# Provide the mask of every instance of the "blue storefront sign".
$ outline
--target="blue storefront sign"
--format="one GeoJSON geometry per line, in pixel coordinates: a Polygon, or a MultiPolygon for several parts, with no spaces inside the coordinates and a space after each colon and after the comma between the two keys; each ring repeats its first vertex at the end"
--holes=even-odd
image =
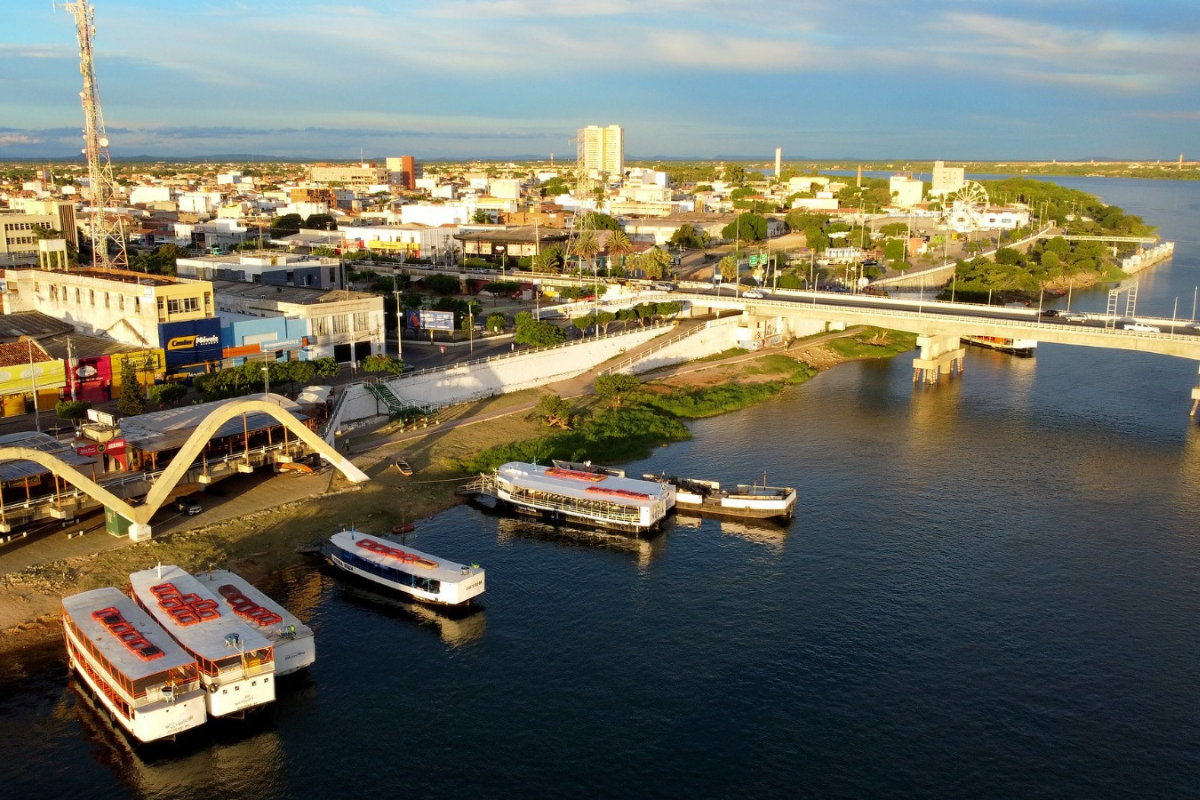
{"type": "Polygon", "coordinates": [[[214,317],[197,320],[168,323],[159,323],[159,334],[161,345],[164,351],[166,364],[168,368],[221,360],[222,354],[220,320],[214,317]]]}

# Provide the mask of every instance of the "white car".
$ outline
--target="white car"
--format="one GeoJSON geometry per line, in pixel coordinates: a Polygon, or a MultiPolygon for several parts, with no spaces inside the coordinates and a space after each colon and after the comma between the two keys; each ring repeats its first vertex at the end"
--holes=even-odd
{"type": "Polygon", "coordinates": [[[1065,322],[1084,322],[1087,318],[1085,313],[1073,311],[1060,311],[1057,316],[1058,319],[1065,322]]]}
{"type": "Polygon", "coordinates": [[[1159,327],[1136,322],[1132,323],[1127,323],[1123,326],[1125,330],[1141,332],[1145,332],[1160,333],[1161,331],[1159,327]]]}
{"type": "Polygon", "coordinates": [[[743,297],[751,299],[764,299],[764,294],[760,291],[755,289],[751,289],[743,293],[743,297]]]}

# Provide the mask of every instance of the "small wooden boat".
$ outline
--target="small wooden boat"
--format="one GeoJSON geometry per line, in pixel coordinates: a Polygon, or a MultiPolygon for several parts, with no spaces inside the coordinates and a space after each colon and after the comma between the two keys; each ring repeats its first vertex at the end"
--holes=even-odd
{"type": "Polygon", "coordinates": [[[413,473],[413,469],[405,459],[401,458],[396,458],[393,463],[393,465],[402,476],[407,477],[411,476],[413,473]]]}

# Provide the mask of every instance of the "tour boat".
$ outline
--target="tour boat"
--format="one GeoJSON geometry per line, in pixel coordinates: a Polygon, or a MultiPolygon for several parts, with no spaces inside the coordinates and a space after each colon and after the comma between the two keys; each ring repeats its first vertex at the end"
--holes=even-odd
{"type": "Polygon", "coordinates": [[[207,712],[212,717],[243,713],[275,700],[273,644],[258,630],[228,610],[222,612],[222,605],[201,582],[178,566],[160,566],[130,575],[131,593],[138,605],[151,615],[197,662],[201,683],[206,692],[207,712]]]}
{"type": "Polygon", "coordinates": [[[485,573],[483,569],[447,561],[385,539],[354,530],[337,532],[328,538],[323,549],[326,559],[334,566],[366,580],[403,593],[423,602],[455,606],[466,604],[485,591],[485,573]]]}
{"type": "Polygon", "coordinates": [[[62,616],[69,663],[117,723],[140,741],[147,742],[172,737],[206,722],[205,694],[200,682],[195,658],[174,642],[154,620],[118,589],[106,586],[62,599],[62,616]]]}
{"type": "Polygon", "coordinates": [[[272,643],[274,650],[275,674],[281,677],[309,667],[315,660],[315,641],[313,631],[292,614],[240,576],[227,570],[211,570],[206,572],[196,573],[195,577],[216,597],[223,607],[256,629],[272,643]]]}
{"type": "Polygon", "coordinates": [[[1020,357],[1032,357],[1037,344],[1036,340],[1006,338],[1002,337],[976,336],[965,336],[961,339],[967,344],[1006,353],[1020,357]]]}
{"type": "Polygon", "coordinates": [[[676,502],[676,489],[668,484],[618,476],[603,468],[573,469],[562,466],[547,466],[518,462],[509,462],[500,467],[493,476],[480,476],[486,485],[483,490],[517,512],[539,516],[552,522],[571,523],[636,533],[656,530],[676,502]]]}
{"type": "Polygon", "coordinates": [[[644,479],[663,482],[676,488],[676,509],[681,512],[691,512],[703,515],[747,519],[762,519],[784,521],[792,519],[797,496],[795,489],[791,487],[775,487],[764,485],[737,485],[735,490],[726,490],[716,481],[660,475],[644,474],[644,479]]]}

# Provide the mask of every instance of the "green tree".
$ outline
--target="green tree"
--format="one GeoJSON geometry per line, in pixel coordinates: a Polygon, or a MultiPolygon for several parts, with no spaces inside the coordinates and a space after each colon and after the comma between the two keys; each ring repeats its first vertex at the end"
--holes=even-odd
{"type": "Polygon", "coordinates": [[[565,340],[566,335],[560,328],[546,321],[534,320],[528,312],[521,312],[518,316],[516,331],[514,335],[514,343],[523,344],[533,347],[546,347],[558,344],[565,340]]]}
{"type": "Polygon", "coordinates": [[[423,282],[426,289],[431,292],[445,296],[458,293],[462,289],[458,279],[452,275],[439,274],[435,273],[425,277],[423,282]]]}
{"type": "Polygon", "coordinates": [[[332,215],[326,214],[313,214],[306,218],[302,227],[306,229],[331,231],[337,229],[337,224],[336,220],[332,215]]]}
{"type": "Polygon", "coordinates": [[[600,250],[599,239],[594,230],[590,229],[584,229],[579,231],[572,244],[572,251],[581,261],[586,269],[590,270],[593,260],[600,250]]]}
{"type": "Polygon", "coordinates": [[[610,269],[614,266],[624,266],[625,258],[632,250],[633,246],[628,236],[623,230],[618,229],[609,233],[605,248],[610,257],[610,269]],[[611,262],[614,258],[617,260],[615,265],[611,262]]]}
{"type": "Polygon", "coordinates": [[[747,212],[738,215],[733,222],[722,229],[722,236],[728,240],[755,241],[765,239],[767,235],[767,222],[765,218],[757,214],[747,212]]]}
{"type": "Polygon", "coordinates": [[[908,230],[907,223],[897,222],[883,225],[879,230],[879,233],[885,236],[904,236],[908,230]]]}
{"type": "Polygon", "coordinates": [[[302,224],[302,219],[299,214],[287,214],[278,217],[272,220],[270,228],[270,235],[272,239],[277,239],[297,233],[300,229],[302,224]]]}
{"type": "Polygon", "coordinates": [[[1061,267],[1061,261],[1058,253],[1048,250],[1043,252],[1040,258],[1040,265],[1045,272],[1050,272],[1061,267]]]}
{"type": "Polygon", "coordinates": [[[652,280],[658,280],[668,277],[670,273],[671,257],[667,252],[658,248],[653,248],[636,257],[633,266],[642,271],[645,277],[652,280]]]}
{"type": "Polygon", "coordinates": [[[595,323],[600,329],[603,334],[607,335],[608,331],[608,326],[616,319],[616,315],[612,312],[603,310],[598,312],[594,316],[595,323]]]}
{"type": "Polygon", "coordinates": [[[533,413],[534,417],[544,422],[547,426],[567,430],[572,427],[575,409],[569,402],[558,395],[552,393],[543,396],[539,401],[533,413]]]}
{"type": "Polygon", "coordinates": [[[187,394],[187,387],[179,383],[166,383],[150,387],[150,399],[155,403],[161,407],[173,406],[187,394]]]}
{"type": "Polygon", "coordinates": [[[720,261],[718,265],[718,269],[722,277],[726,281],[735,281],[738,275],[738,268],[736,259],[732,256],[725,256],[720,261]]]}
{"type": "Polygon", "coordinates": [[[383,355],[378,354],[367,356],[363,361],[363,370],[370,373],[378,373],[382,372],[394,375],[399,375],[403,373],[405,369],[405,365],[403,361],[388,355],[383,355]]]}
{"type": "Polygon", "coordinates": [[[556,274],[562,271],[563,257],[563,250],[558,244],[542,248],[534,257],[530,266],[533,272],[545,274],[556,274]]]}
{"type": "Polygon", "coordinates": [[[496,313],[489,315],[486,321],[486,326],[489,331],[496,332],[503,330],[506,325],[506,319],[503,314],[496,313]]]}
{"type": "Polygon", "coordinates": [[[484,209],[477,209],[472,213],[471,220],[472,224],[487,224],[491,222],[489,215],[484,209]]]}
{"type": "Polygon", "coordinates": [[[316,376],[324,378],[331,378],[335,377],[340,373],[341,367],[335,358],[331,357],[322,357],[312,361],[315,369],[316,376]]]}
{"type": "Polygon", "coordinates": [[[610,402],[615,407],[619,407],[622,403],[622,399],[635,391],[641,386],[641,382],[634,376],[620,373],[601,375],[595,379],[594,386],[597,395],[610,402]]]}
{"type": "Polygon", "coordinates": [[[56,416],[61,419],[70,421],[74,423],[81,419],[86,418],[88,410],[91,408],[92,404],[86,401],[80,401],[62,400],[57,403],[55,407],[56,416]]]}
{"type": "Polygon", "coordinates": [[[122,361],[121,374],[121,386],[118,401],[118,411],[124,416],[133,416],[143,413],[145,405],[134,359],[128,357],[122,361]]]}
{"type": "Polygon", "coordinates": [[[597,231],[601,230],[618,231],[623,230],[619,220],[613,216],[600,212],[592,211],[582,213],[577,221],[576,228],[582,230],[592,230],[597,231]]]}

